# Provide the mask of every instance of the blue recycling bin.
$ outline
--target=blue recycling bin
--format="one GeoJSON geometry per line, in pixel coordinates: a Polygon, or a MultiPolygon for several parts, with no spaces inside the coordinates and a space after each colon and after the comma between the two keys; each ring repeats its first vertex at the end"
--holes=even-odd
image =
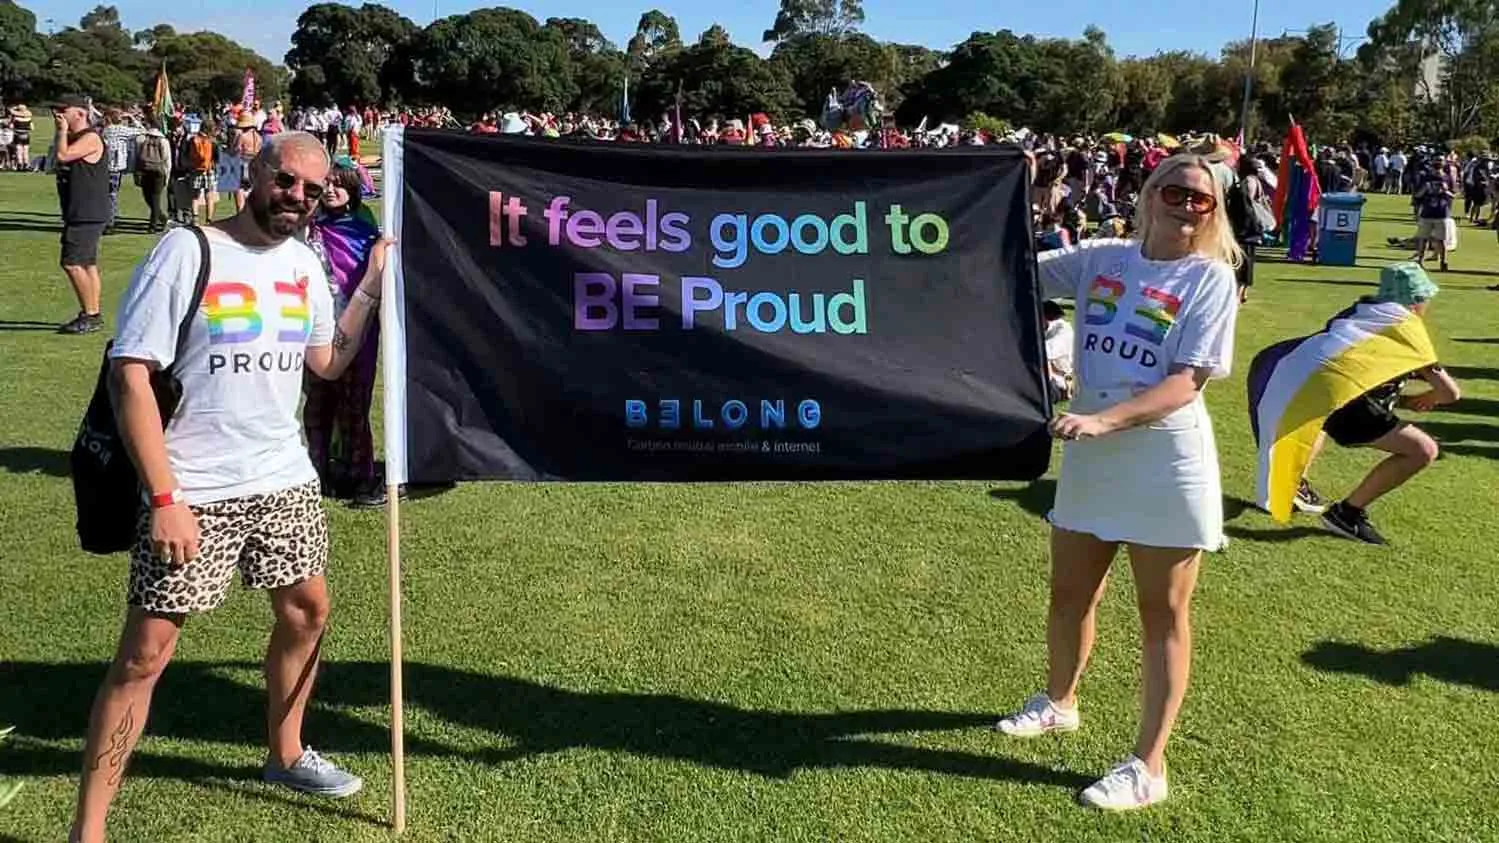
{"type": "Polygon", "coordinates": [[[1351,266],[1356,264],[1358,237],[1362,212],[1367,197],[1358,193],[1328,193],[1322,195],[1319,211],[1318,265],[1351,266]]]}

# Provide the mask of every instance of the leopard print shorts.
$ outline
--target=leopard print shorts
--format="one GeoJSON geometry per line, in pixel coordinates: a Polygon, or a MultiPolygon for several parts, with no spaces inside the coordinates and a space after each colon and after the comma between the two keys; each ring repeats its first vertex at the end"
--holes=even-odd
{"type": "Polygon", "coordinates": [[[154,613],[177,614],[206,612],[220,606],[226,597],[236,569],[246,589],[274,589],[292,585],[324,574],[329,551],[328,530],[317,481],[280,491],[220,501],[190,508],[197,519],[201,535],[199,557],[184,565],[172,567],[152,551],[149,514],[142,515],[136,544],[130,554],[128,604],[154,613]]]}

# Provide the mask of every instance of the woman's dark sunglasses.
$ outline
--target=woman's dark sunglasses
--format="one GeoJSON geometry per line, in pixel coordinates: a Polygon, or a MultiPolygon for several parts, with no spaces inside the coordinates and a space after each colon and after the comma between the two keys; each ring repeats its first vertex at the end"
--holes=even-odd
{"type": "MultiPolygon", "coordinates": [[[[303,193],[306,200],[315,202],[321,198],[325,188],[323,184],[310,181],[302,181],[303,193]]],[[[284,171],[278,171],[274,177],[274,183],[277,188],[283,190],[290,190],[298,183],[298,179],[293,175],[284,171]]]]}
{"type": "Polygon", "coordinates": [[[1166,205],[1173,207],[1181,207],[1185,205],[1189,211],[1198,214],[1207,214],[1216,210],[1218,203],[1217,198],[1213,195],[1200,192],[1176,185],[1166,185],[1158,188],[1161,198],[1166,205]]]}

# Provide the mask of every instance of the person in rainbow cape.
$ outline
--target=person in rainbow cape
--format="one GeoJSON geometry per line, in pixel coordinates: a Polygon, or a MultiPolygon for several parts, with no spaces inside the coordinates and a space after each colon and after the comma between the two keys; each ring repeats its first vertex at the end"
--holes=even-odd
{"type": "MultiPolygon", "coordinates": [[[[310,455],[321,480],[325,496],[350,499],[355,508],[372,508],[385,505],[385,491],[376,473],[370,418],[379,342],[367,342],[341,377],[331,382],[310,377],[305,387],[304,427],[310,455]]],[[[307,229],[307,243],[322,260],[330,283],[336,314],[341,314],[366,270],[374,244],[379,240],[380,230],[369,208],[362,201],[362,178],[354,161],[341,155],[330,171],[321,204],[307,229]]],[[[369,336],[375,337],[378,329],[372,325],[369,336]]]]}
{"type": "Polygon", "coordinates": [[[1248,379],[1250,421],[1259,449],[1257,479],[1258,504],[1280,522],[1289,522],[1293,509],[1321,515],[1327,528],[1348,538],[1376,545],[1388,544],[1369,522],[1367,507],[1403,484],[1437,459],[1438,445],[1428,434],[1394,414],[1397,408],[1422,412],[1460,400],[1459,386],[1439,363],[1422,319],[1439,288],[1419,265],[1405,261],[1382,269],[1378,294],[1363,298],[1336,316],[1318,334],[1283,341],[1261,351],[1252,362],[1248,379]],[[1326,507],[1305,476],[1329,436],[1342,447],[1367,447],[1389,453],[1342,501],[1326,507]],[[1407,380],[1424,379],[1432,388],[1417,394],[1403,394],[1407,380]]]}

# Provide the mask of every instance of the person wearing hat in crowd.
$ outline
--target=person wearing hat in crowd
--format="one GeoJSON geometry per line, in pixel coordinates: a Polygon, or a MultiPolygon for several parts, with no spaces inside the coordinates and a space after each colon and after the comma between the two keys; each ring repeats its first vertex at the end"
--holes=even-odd
{"type": "Polygon", "coordinates": [[[33,126],[33,116],[28,106],[22,103],[12,106],[9,110],[12,134],[11,147],[11,157],[17,169],[24,171],[31,171],[30,152],[30,137],[33,126]]]}
{"type": "Polygon", "coordinates": [[[264,138],[256,124],[254,115],[242,110],[235,123],[234,149],[239,161],[239,172],[238,184],[233,196],[234,205],[237,213],[244,209],[252,180],[252,163],[263,147],[264,138]]]}
{"type": "MultiPolygon", "coordinates": [[[[1438,459],[1439,446],[1430,435],[1396,415],[1396,408],[1425,413],[1439,406],[1455,403],[1461,398],[1460,388],[1451,375],[1437,362],[1378,385],[1332,413],[1323,424],[1323,432],[1315,441],[1307,464],[1308,468],[1320,453],[1328,436],[1344,448],[1365,447],[1386,452],[1389,456],[1374,467],[1357,487],[1339,502],[1323,508],[1322,499],[1304,478],[1295,507],[1305,512],[1321,512],[1325,526],[1344,537],[1374,545],[1387,545],[1386,539],[1371,525],[1367,510],[1377,500],[1403,485],[1438,459]],[[1424,392],[1405,396],[1404,389],[1410,379],[1424,380],[1431,388],[1424,392]]],[[[1408,261],[1383,268],[1377,294],[1362,301],[1397,304],[1423,320],[1439,288],[1420,265],[1408,261]]]]}
{"type": "Polygon", "coordinates": [[[60,333],[77,335],[95,332],[104,328],[100,302],[102,285],[97,264],[100,239],[111,217],[109,190],[110,179],[104,141],[90,123],[88,102],[82,96],[67,96],[58,101],[53,110],[56,123],[56,174],[63,226],[61,242],[61,266],[76,295],[79,306],[78,316],[58,328],[60,333]]]}

